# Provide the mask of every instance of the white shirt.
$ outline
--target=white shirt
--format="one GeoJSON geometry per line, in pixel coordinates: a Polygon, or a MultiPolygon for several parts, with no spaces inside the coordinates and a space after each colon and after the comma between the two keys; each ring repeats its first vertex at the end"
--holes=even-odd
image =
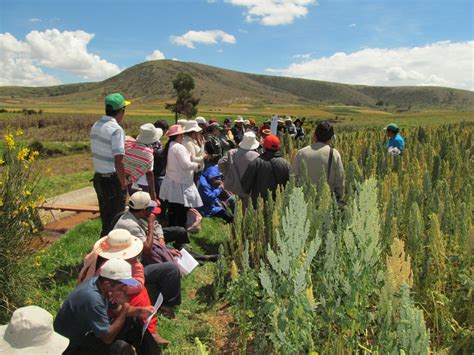
{"type": "Polygon", "coordinates": [[[124,131],[122,128],[113,117],[105,116],[95,122],[90,132],[91,148],[93,166],[95,171],[103,174],[115,172],[115,156],[125,154],[125,136],[124,131]]]}

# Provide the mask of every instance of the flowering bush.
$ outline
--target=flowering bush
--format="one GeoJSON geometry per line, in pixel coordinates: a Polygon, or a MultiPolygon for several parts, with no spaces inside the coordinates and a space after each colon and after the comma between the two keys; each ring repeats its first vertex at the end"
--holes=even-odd
{"type": "Polygon", "coordinates": [[[35,191],[37,177],[32,168],[38,153],[21,145],[16,139],[23,134],[20,128],[14,133],[8,133],[4,135],[5,148],[0,163],[0,267],[2,271],[0,275],[0,319],[2,323],[9,319],[9,313],[16,308],[23,305],[30,289],[28,278],[22,271],[22,263],[31,247],[30,243],[34,235],[41,226],[36,210],[37,205],[42,202],[35,191]]]}

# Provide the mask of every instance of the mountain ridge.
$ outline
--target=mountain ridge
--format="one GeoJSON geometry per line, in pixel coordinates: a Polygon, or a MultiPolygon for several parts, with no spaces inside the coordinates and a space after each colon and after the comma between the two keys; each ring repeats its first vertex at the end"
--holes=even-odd
{"type": "Polygon", "coordinates": [[[356,106],[379,107],[389,106],[394,108],[407,109],[416,108],[421,109],[434,108],[432,109],[474,110],[474,92],[460,89],[424,86],[407,86],[391,87],[344,84],[324,81],[247,73],[230,70],[197,63],[166,60],[158,60],[141,63],[126,69],[115,76],[99,82],[69,84],[46,87],[28,87],[6,86],[0,87],[0,97],[23,98],[48,98],[48,101],[99,101],[109,92],[121,91],[126,97],[142,103],[171,101],[176,96],[172,87],[172,81],[179,72],[185,72],[194,77],[195,85],[194,96],[201,98],[201,103],[212,106],[242,103],[258,105],[287,104],[312,105],[323,104],[338,104],[356,106]]]}

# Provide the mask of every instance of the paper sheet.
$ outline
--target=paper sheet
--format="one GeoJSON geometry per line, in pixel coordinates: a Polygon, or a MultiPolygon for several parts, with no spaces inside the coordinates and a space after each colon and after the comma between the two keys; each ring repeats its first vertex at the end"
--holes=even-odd
{"type": "Polygon", "coordinates": [[[177,257],[176,260],[180,268],[186,275],[192,272],[192,271],[195,267],[199,265],[199,264],[184,248],[180,250],[181,256],[182,257],[177,257]]]}
{"type": "Polygon", "coordinates": [[[142,341],[146,330],[152,319],[156,313],[158,309],[159,309],[163,302],[163,295],[160,293],[158,296],[153,309],[153,313],[147,318],[145,323],[142,329],[142,341]]]}

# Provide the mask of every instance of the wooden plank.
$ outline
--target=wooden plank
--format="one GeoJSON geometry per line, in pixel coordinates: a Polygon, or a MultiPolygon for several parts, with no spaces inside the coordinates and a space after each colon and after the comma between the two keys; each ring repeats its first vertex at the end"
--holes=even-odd
{"type": "Polygon", "coordinates": [[[37,207],[44,210],[56,210],[65,211],[80,212],[99,213],[99,207],[97,206],[77,205],[55,204],[42,204],[44,205],[37,207]]]}

